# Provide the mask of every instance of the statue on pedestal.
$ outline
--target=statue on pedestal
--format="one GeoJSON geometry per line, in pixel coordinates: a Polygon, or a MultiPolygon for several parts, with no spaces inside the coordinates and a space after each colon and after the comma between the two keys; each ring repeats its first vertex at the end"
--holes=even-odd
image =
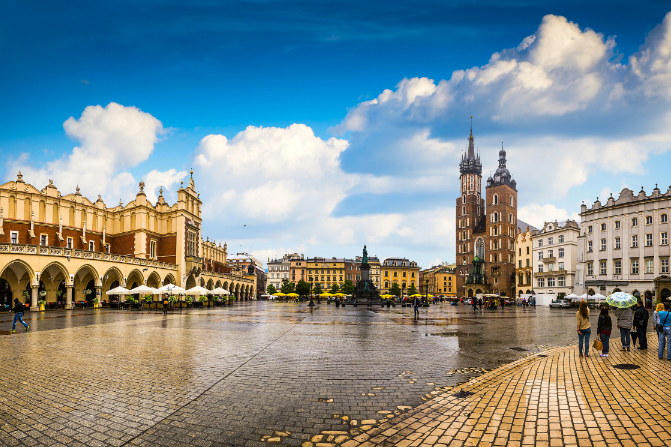
{"type": "Polygon", "coordinates": [[[368,255],[366,247],[366,245],[364,245],[363,251],[362,264],[368,264],[368,255]]]}

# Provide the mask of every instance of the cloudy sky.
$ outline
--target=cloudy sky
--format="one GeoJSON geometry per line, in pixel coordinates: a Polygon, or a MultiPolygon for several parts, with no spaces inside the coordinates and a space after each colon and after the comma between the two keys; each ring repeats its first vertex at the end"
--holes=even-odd
{"type": "Polygon", "coordinates": [[[42,189],[51,177],[62,194],[73,192],[77,184],[90,199],[100,194],[109,206],[132,200],[142,178],[153,199],[162,185],[168,202],[174,202],[179,182],[191,168],[204,205],[205,235],[229,243],[229,252],[251,252],[263,260],[291,251],[313,256],[355,256],[366,242],[372,255],[409,257],[424,267],[454,259],[454,205],[458,192],[458,160],[467,142],[471,114],[485,178],[494,170],[502,141],[508,153],[508,167],[519,185],[519,218],[538,226],[546,220],[577,218],[580,203],[619,194],[623,187],[650,192],[657,183],[664,193],[670,184],[671,148],[671,16],[668,2],[612,0],[512,1],[323,2],[258,0],[221,2],[205,1],[138,0],[131,2],[4,2],[0,7],[0,99],[0,132],[1,176],[8,181],[21,169],[27,181],[42,189]]]}

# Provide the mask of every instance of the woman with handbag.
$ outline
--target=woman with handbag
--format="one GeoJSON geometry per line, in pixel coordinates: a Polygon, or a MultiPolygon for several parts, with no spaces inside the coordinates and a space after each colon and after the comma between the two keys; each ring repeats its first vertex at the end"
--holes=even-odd
{"type": "Polygon", "coordinates": [[[602,307],[600,315],[598,320],[597,331],[601,339],[602,347],[602,353],[599,355],[602,357],[607,358],[609,353],[609,339],[611,334],[612,326],[612,322],[610,317],[608,314],[608,309],[605,305],[604,307],[602,307]]]}
{"type": "Polygon", "coordinates": [[[589,340],[591,333],[591,328],[589,320],[589,310],[586,302],[581,300],[577,314],[577,329],[579,340],[579,356],[583,358],[583,342],[584,346],[585,357],[589,356],[589,340]]]}
{"type": "Polygon", "coordinates": [[[658,312],[658,319],[659,323],[655,325],[655,328],[658,333],[659,341],[658,355],[659,359],[663,359],[664,347],[666,344],[667,360],[671,360],[671,306],[668,301],[664,303],[664,311],[658,312]]]}

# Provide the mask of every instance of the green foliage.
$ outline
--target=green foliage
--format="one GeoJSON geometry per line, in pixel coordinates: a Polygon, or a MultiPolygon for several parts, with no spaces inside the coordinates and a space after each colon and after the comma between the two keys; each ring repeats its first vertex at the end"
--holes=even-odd
{"type": "Polygon", "coordinates": [[[310,293],[310,284],[303,280],[300,280],[296,286],[296,293],[300,295],[301,296],[308,296],[310,293]]]}
{"type": "Polygon", "coordinates": [[[339,293],[340,289],[338,285],[337,284],[333,284],[329,292],[332,294],[339,293]]]}
{"type": "Polygon", "coordinates": [[[320,283],[318,283],[313,286],[313,293],[314,295],[318,295],[322,293],[323,291],[320,283]]]}
{"type": "Polygon", "coordinates": [[[389,291],[389,294],[394,295],[398,297],[400,297],[401,293],[401,290],[398,284],[394,282],[391,287],[389,291]]]}
{"type": "Polygon", "coordinates": [[[202,295],[200,296],[199,297],[199,301],[201,302],[203,302],[207,301],[207,297],[203,295],[202,295]]]}
{"type": "Polygon", "coordinates": [[[39,300],[38,302],[38,306],[39,305],[41,306],[46,304],[46,301],[44,300],[39,300]]]}
{"type": "Polygon", "coordinates": [[[267,288],[267,293],[271,295],[275,295],[277,293],[277,289],[275,288],[273,284],[269,284],[267,288]]]}
{"type": "Polygon", "coordinates": [[[22,295],[24,298],[28,298],[29,296],[29,292],[26,290],[25,289],[22,293],[22,295]]]}
{"type": "Polygon", "coordinates": [[[342,294],[343,293],[350,295],[354,292],[355,288],[355,287],[352,281],[348,279],[347,281],[346,279],[341,287],[342,294]]]}
{"type": "Polygon", "coordinates": [[[93,301],[94,304],[100,304],[100,300],[97,296],[93,301]]]}
{"type": "Polygon", "coordinates": [[[136,304],[137,302],[137,301],[133,295],[128,295],[126,298],[126,302],[130,303],[131,304],[136,304]]]}
{"type": "Polygon", "coordinates": [[[407,295],[411,295],[419,293],[418,292],[414,284],[411,284],[410,288],[408,288],[407,295]]]}
{"type": "Polygon", "coordinates": [[[281,288],[281,292],[286,294],[293,293],[294,293],[295,289],[295,285],[287,280],[285,279],[282,284],[281,288]]]}
{"type": "Polygon", "coordinates": [[[192,304],[194,300],[193,296],[187,296],[186,298],[186,302],[188,305],[192,304]]]}
{"type": "Polygon", "coordinates": [[[153,298],[154,297],[150,294],[143,296],[144,303],[151,303],[153,298]]]}
{"type": "Polygon", "coordinates": [[[174,304],[178,301],[176,296],[174,295],[170,295],[168,298],[168,302],[174,304]]]}

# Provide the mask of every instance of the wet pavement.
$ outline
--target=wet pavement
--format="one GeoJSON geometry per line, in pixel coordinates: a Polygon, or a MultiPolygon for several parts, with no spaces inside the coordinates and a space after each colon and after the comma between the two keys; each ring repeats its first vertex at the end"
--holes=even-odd
{"type": "MultiPolygon", "coordinates": [[[[492,311],[440,304],[422,309],[420,319],[414,320],[411,308],[337,308],[323,303],[311,309],[303,303],[241,302],[230,307],[169,313],[105,310],[56,311],[26,314],[30,333],[17,326],[17,334],[0,334],[0,445],[148,445],[301,445],[320,435],[333,444],[346,442],[360,431],[416,407],[444,391],[497,366],[511,362],[550,347],[575,343],[575,310],[513,307],[492,311]]],[[[1,314],[0,329],[10,330],[12,314],[1,314]]]]}

